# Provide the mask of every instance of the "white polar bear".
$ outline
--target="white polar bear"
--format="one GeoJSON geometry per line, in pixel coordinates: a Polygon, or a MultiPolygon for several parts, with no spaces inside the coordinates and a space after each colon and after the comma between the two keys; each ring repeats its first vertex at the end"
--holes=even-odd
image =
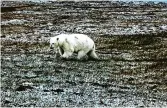
{"type": "Polygon", "coordinates": [[[86,35],[82,34],[61,34],[54,37],[51,37],[50,40],[50,49],[56,48],[56,51],[58,48],[61,57],[64,58],[68,58],[75,52],[79,53],[78,54],[77,59],[80,59],[86,55],[88,55],[88,57],[94,59],[98,59],[98,57],[95,52],[95,44],[93,40],[86,35]]]}

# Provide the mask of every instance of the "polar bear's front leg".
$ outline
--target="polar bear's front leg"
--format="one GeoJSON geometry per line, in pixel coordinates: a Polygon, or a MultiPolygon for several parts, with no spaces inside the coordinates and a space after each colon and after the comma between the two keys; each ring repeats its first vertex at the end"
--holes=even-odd
{"type": "Polygon", "coordinates": [[[64,52],[64,53],[61,57],[66,59],[70,57],[71,55],[72,57],[73,52],[64,52]]]}
{"type": "Polygon", "coordinates": [[[65,58],[69,58],[71,55],[72,57],[72,55],[74,51],[74,50],[73,46],[69,44],[67,40],[66,39],[66,44],[65,42],[63,46],[62,47],[63,52],[64,51],[63,55],[60,57],[65,58]]]}
{"type": "Polygon", "coordinates": [[[59,48],[59,53],[61,57],[64,53],[64,50],[60,47],[59,48]]]}

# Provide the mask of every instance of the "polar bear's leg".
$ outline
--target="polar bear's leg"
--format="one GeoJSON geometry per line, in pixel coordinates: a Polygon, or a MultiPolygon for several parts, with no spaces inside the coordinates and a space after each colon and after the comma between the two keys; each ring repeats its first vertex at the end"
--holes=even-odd
{"type": "Polygon", "coordinates": [[[66,38],[66,43],[64,43],[64,46],[63,44],[62,49],[64,53],[62,56],[62,58],[70,58],[68,57],[72,56],[73,52],[74,52],[74,48],[73,47],[67,40],[66,38]]]}
{"type": "Polygon", "coordinates": [[[96,53],[95,54],[95,50],[91,50],[88,54],[87,52],[88,57],[92,59],[98,59],[98,57],[96,53]]]}
{"type": "Polygon", "coordinates": [[[85,51],[82,50],[78,52],[77,60],[78,59],[80,59],[86,55],[85,51]]]}
{"type": "Polygon", "coordinates": [[[60,46],[59,48],[59,52],[60,56],[62,56],[64,52],[64,51],[60,46]]]}
{"type": "Polygon", "coordinates": [[[66,59],[70,57],[71,55],[72,57],[73,52],[64,52],[64,54],[60,57],[65,58],[66,58],[66,59]]]}

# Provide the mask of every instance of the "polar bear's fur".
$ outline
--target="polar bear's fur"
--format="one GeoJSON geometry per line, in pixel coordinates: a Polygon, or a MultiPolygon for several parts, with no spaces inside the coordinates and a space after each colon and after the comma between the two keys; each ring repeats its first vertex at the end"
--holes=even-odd
{"type": "Polygon", "coordinates": [[[51,37],[50,40],[50,48],[52,49],[54,48],[59,50],[59,53],[62,58],[68,58],[75,52],[79,53],[78,54],[77,59],[80,59],[86,55],[88,55],[89,58],[98,59],[98,58],[95,52],[95,44],[93,40],[86,35],[82,34],[61,34],[54,37],[51,37]]]}

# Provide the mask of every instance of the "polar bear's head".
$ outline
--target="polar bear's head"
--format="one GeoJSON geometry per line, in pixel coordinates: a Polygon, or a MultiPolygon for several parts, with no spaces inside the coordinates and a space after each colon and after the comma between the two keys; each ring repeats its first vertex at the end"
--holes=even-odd
{"type": "Polygon", "coordinates": [[[59,38],[57,37],[51,37],[50,40],[50,49],[53,49],[58,47],[58,42],[59,38]]]}

